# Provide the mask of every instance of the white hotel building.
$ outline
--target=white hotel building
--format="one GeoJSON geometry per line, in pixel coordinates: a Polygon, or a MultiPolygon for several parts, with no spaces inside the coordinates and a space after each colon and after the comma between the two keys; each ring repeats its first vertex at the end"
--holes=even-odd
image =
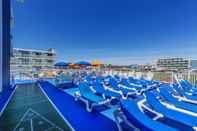
{"type": "Polygon", "coordinates": [[[11,66],[10,68],[11,76],[14,76],[15,78],[28,77],[37,77],[39,73],[46,71],[52,71],[54,67],[54,64],[56,56],[54,49],[43,50],[27,49],[18,48],[14,48],[13,50],[10,64],[11,66]]]}

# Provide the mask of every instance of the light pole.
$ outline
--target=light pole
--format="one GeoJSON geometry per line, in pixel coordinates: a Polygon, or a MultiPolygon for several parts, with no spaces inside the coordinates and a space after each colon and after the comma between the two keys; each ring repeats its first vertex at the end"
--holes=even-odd
{"type": "Polygon", "coordinates": [[[189,59],[188,68],[188,81],[190,81],[191,71],[191,59],[189,59]]]}
{"type": "MultiPolygon", "coordinates": [[[[11,36],[10,32],[11,26],[11,20],[13,23],[13,11],[11,11],[11,1],[9,0],[0,0],[0,92],[4,91],[2,90],[10,86],[10,66],[11,48],[11,36]]],[[[22,0],[18,0],[20,1],[22,0]]],[[[22,1],[23,3],[23,0],[22,1]]]]}
{"type": "Polygon", "coordinates": [[[10,23],[9,25],[10,21],[11,12],[10,7],[10,0],[0,0],[0,92],[7,87],[11,86],[10,85],[10,23]]]}

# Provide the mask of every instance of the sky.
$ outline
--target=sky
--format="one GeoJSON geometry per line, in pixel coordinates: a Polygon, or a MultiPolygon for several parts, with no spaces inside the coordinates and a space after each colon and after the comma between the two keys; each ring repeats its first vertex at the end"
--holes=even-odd
{"type": "Polygon", "coordinates": [[[13,36],[13,43],[14,47],[23,48],[28,48],[43,49],[54,48],[57,53],[57,61],[76,62],[76,61],[85,60],[89,61],[94,60],[98,60],[105,63],[118,64],[142,64],[154,62],[157,58],[174,57],[184,57],[193,59],[197,59],[197,7],[197,0],[57,0],[24,0],[24,3],[17,2],[13,2],[14,21],[13,36]]]}

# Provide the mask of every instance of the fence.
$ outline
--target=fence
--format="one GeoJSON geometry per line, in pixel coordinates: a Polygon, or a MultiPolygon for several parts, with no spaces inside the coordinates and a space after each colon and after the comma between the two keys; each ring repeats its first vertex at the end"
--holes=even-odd
{"type": "Polygon", "coordinates": [[[188,75],[189,74],[183,74],[183,79],[189,80],[192,84],[196,84],[197,80],[197,73],[192,73],[191,73],[189,78],[188,75]]]}
{"type": "Polygon", "coordinates": [[[171,82],[175,80],[174,76],[177,75],[180,77],[178,78],[184,79],[189,81],[193,84],[196,84],[197,82],[197,73],[193,72],[189,74],[189,78],[187,72],[183,73],[179,73],[177,74],[170,72],[141,72],[125,71],[120,71],[110,70],[112,71],[108,71],[107,74],[113,75],[115,74],[125,76],[133,76],[137,78],[144,77],[146,79],[160,80],[161,81],[171,82]]]}
{"type": "MultiPolygon", "coordinates": [[[[158,80],[170,82],[174,80],[174,75],[176,75],[171,72],[154,72],[153,80],[154,78],[154,80],[158,80]]],[[[180,77],[179,78],[187,80],[193,84],[196,84],[197,80],[197,73],[193,73],[195,72],[189,74],[187,73],[180,73],[176,74],[180,77]]]]}

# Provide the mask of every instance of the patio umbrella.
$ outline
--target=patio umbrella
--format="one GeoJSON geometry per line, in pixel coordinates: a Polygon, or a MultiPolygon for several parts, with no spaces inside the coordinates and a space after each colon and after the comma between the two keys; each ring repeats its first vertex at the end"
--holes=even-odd
{"type": "Polygon", "coordinates": [[[81,66],[91,66],[91,63],[90,63],[86,61],[78,61],[80,62],[76,62],[75,64],[81,66]]]}
{"type": "Polygon", "coordinates": [[[103,65],[100,61],[93,61],[92,60],[91,65],[95,67],[99,67],[103,65]]]}
{"type": "Polygon", "coordinates": [[[69,68],[76,69],[80,67],[74,63],[70,63],[72,64],[69,64],[69,68]]]}

